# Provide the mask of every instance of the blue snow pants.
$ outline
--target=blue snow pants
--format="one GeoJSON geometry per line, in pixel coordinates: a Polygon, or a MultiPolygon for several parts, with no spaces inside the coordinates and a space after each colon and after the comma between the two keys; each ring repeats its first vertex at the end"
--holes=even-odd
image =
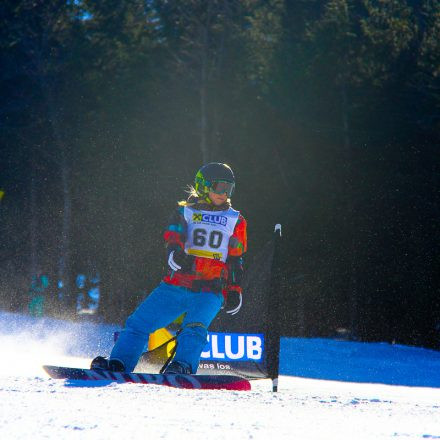
{"type": "Polygon", "coordinates": [[[161,282],[139,306],[127,320],[125,326],[111,352],[110,359],[119,359],[124,363],[126,372],[133,371],[142,353],[150,334],[158,329],[167,326],[186,311],[186,315],[182,324],[182,330],[178,336],[177,348],[174,360],[184,362],[190,365],[193,373],[197,371],[200,356],[207,342],[207,328],[218,313],[223,303],[223,297],[222,293],[204,292],[193,292],[188,289],[161,282]]]}

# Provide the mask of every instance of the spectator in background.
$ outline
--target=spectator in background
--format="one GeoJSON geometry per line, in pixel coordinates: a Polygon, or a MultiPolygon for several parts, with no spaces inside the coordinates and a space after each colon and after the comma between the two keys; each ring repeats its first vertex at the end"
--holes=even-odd
{"type": "Polygon", "coordinates": [[[36,317],[40,317],[44,316],[44,308],[46,292],[49,286],[49,279],[47,275],[38,273],[38,274],[32,276],[31,286],[28,293],[29,295],[29,299],[28,310],[30,315],[36,317]]]}
{"type": "Polygon", "coordinates": [[[88,304],[87,305],[91,313],[96,314],[98,310],[100,298],[100,286],[99,288],[100,279],[99,274],[95,273],[94,276],[90,277],[90,283],[87,295],[88,304]]]}
{"type": "Polygon", "coordinates": [[[93,276],[88,278],[83,274],[79,274],[76,280],[77,288],[79,289],[79,293],[77,295],[77,305],[76,309],[78,314],[82,315],[86,314],[91,315],[96,314],[99,306],[100,295],[99,284],[100,279],[98,274],[94,274],[93,276]]]}
{"type": "Polygon", "coordinates": [[[78,274],[76,278],[76,286],[78,290],[77,296],[76,309],[77,313],[80,314],[84,307],[85,299],[85,292],[86,276],[83,274],[78,274]]]}

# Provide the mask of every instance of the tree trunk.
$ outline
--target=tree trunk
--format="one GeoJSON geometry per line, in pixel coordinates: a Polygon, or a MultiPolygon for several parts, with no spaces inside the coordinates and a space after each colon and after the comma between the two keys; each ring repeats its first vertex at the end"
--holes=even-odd
{"type": "Polygon", "coordinates": [[[61,173],[63,196],[63,211],[62,226],[58,272],[58,277],[62,282],[65,287],[68,296],[69,298],[70,274],[68,270],[70,259],[70,239],[71,217],[71,202],[70,179],[70,172],[68,162],[66,156],[66,152],[62,149],[61,169],[61,173]]]}
{"type": "Polygon", "coordinates": [[[346,205],[347,209],[346,216],[347,219],[346,224],[347,235],[349,238],[349,246],[348,250],[349,262],[349,282],[348,289],[350,305],[349,314],[351,335],[355,337],[358,330],[357,326],[358,322],[358,297],[357,274],[357,253],[355,235],[356,237],[356,228],[354,202],[353,183],[353,159],[352,148],[349,125],[349,109],[346,85],[343,79],[341,86],[341,118],[346,167],[346,174],[347,178],[346,183],[346,205]]]}
{"type": "Polygon", "coordinates": [[[38,221],[37,198],[36,168],[34,145],[31,155],[31,167],[30,196],[30,232],[30,269],[29,267],[30,275],[30,281],[36,273],[38,269],[37,267],[38,265],[37,247],[38,242],[37,233],[38,221]]]}
{"type": "Polygon", "coordinates": [[[207,43],[208,45],[208,31],[206,27],[203,27],[202,31],[203,37],[203,41],[201,71],[200,96],[200,148],[202,159],[202,163],[207,163],[209,160],[209,151],[207,143],[208,135],[208,128],[207,105],[207,88],[208,50],[207,43]]]}

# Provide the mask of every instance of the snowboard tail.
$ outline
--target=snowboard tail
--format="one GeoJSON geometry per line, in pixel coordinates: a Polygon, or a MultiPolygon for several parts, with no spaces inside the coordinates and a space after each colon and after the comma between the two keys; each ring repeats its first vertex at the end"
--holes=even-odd
{"type": "Polygon", "coordinates": [[[249,391],[251,388],[250,382],[242,377],[234,376],[204,375],[164,374],[135,373],[115,372],[100,370],[95,370],[44,365],[43,368],[49,376],[55,379],[62,379],[92,381],[107,381],[121,383],[153,384],[186,389],[217,389],[241,391],[249,391]]]}

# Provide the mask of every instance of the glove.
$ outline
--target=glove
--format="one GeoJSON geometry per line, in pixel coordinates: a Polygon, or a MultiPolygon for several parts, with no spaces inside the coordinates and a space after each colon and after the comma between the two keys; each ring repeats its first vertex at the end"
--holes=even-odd
{"type": "Polygon", "coordinates": [[[226,313],[231,314],[229,315],[234,315],[238,313],[242,305],[242,294],[237,292],[238,291],[228,291],[226,305],[226,313]]]}
{"type": "Polygon", "coordinates": [[[174,260],[174,255],[175,251],[171,251],[168,257],[168,264],[170,268],[174,271],[177,271],[181,269],[181,266],[177,264],[174,260]]]}
{"type": "Polygon", "coordinates": [[[182,248],[179,246],[170,250],[168,257],[168,264],[170,268],[174,271],[182,270],[182,272],[187,272],[191,271],[193,262],[195,257],[186,254],[182,248]]]}

